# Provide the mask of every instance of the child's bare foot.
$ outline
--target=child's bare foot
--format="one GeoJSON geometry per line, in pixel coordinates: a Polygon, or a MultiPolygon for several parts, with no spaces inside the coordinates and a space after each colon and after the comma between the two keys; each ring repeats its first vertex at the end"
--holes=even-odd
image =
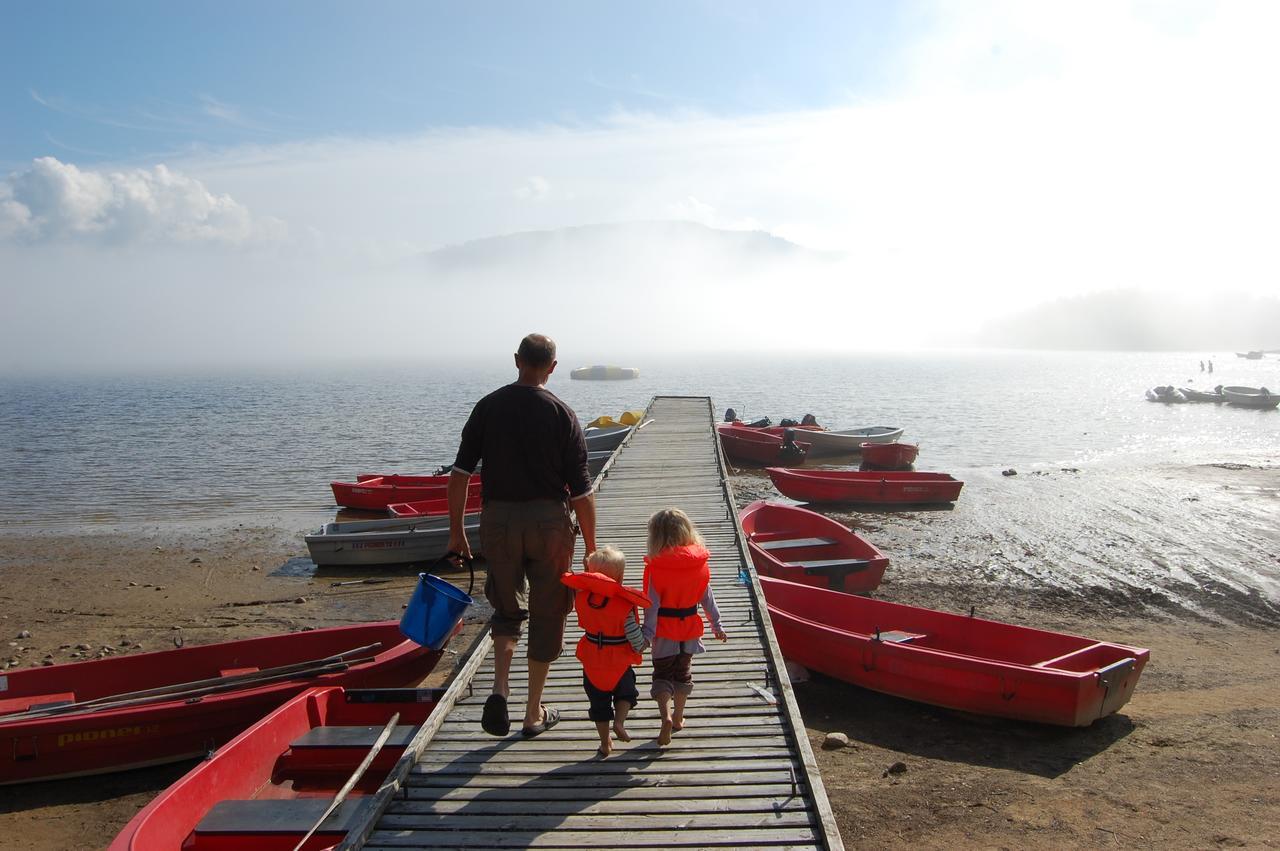
{"type": "Polygon", "coordinates": [[[665,719],[662,723],[660,733],[657,739],[657,743],[661,746],[669,745],[672,738],[673,722],[665,719]]]}
{"type": "Polygon", "coordinates": [[[684,727],[683,719],[673,719],[672,724],[672,729],[675,733],[681,731],[684,727]]]}
{"type": "Polygon", "coordinates": [[[616,737],[619,741],[626,742],[631,742],[631,737],[619,723],[615,723],[613,726],[613,730],[616,737]]]}
{"type": "Polygon", "coordinates": [[[612,753],[612,742],[605,738],[601,743],[597,750],[597,754],[602,757],[606,757],[612,753]]]}

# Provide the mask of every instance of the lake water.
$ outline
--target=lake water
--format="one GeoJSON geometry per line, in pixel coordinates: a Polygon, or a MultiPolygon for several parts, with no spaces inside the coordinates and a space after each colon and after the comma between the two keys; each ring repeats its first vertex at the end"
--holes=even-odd
{"type": "MultiPolygon", "coordinates": [[[[168,519],[212,520],[270,512],[305,526],[333,506],[328,481],[349,480],[358,472],[426,473],[452,460],[460,429],[474,401],[515,375],[505,354],[490,367],[410,366],[249,374],[0,380],[0,529],[10,531],[102,524],[119,527],[168,519]]],[[[922,444],[919,468],[969,475],[1013,467],[1023,471],[1064,467],[1140,469],[1175,463],[1261,463],[1280,455],[1280,414],[1211,405],[1162,405],[1145,402],[1143,390],[1155,384],[1242,384],[1280,389],[1280,357],[1256,361],[1217,355],[1213,376],[1198,372],[1199,354],[932,351],[831,356],[701,356],[639,363],[641,378],[622,382],[571,382],[566,363],[549,385],[585,419],[643,407],[654,394],[711,396],[718,416],[732,406],[745,418],[814,415],[827,426],[895,425],[906,429],[903,439],[922,444]]]]}

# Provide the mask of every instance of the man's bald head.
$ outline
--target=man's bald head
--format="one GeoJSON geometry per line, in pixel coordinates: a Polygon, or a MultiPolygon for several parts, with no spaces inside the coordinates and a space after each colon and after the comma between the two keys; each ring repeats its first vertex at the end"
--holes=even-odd
{"type": "Polygon", "coordinates": [[[556,359],[556,344],[551,338],[543,334],[531,333],[522,339],[516,352],[516,356],[522,365],[536,369],[543,369],[553,364],[556,359]]]}

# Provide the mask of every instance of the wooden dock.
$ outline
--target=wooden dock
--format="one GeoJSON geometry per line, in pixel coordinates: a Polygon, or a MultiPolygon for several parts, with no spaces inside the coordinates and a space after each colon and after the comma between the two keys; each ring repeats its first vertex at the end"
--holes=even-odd
{"type": "Polygon", "coordinates": [[[465,848],[843,848],[753,572],[743,585],[738,572],[748,563],[708,397],[656,397],[646,415],[653,421],[632,433],[597,478],[598,544],[620,547],[628,558],[627,583],[639,586],[648,516],[660,508],[678,506],[694,518],[711,552],[712,583],[729,641],[724,645],[706,636],[707,653],[693,660],[695,687],[686,711],[686,726],[666,749],[657,747],[658,713],[649,693],[650,660],[637,669],[641,700],[627,721],[633,742],[617,744],[608,759],[597,756],[598,736],[587,714],[581,667],[572,652],[581,633],[570,615],[565,654],[552,667],[543,702],[561,709],[562,719],[555,728],[530,740],[518,734],[525,692],[522,641],[511,674],[512,735],[499,739],[482,733],[479,716],[493,681],[491,641],[482,637],[430,721],[419,732],[387,784],[364,803],[365,812],[340,849],[465,848]]]}

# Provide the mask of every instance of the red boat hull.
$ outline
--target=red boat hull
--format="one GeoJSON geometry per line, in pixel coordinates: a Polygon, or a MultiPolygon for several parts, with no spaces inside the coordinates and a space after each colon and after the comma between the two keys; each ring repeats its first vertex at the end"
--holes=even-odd
{"type": "Polygon", "coordinates": [[[360,687],[393,687],[415,683],[432,671],[442,653],[405,640],[396,621],[348,626],[9,672],[6,691],[0,692],[0,715],[25,711],[30,707],[60,700],[85,701],[116,694],[282,666],[321,658],[376,643],[382,646],[364,655],[375,658],[342,671],[240,688],[191,699],[177,698],[119,708],[0,722],[0,784],[109,772],[202,756],[225,742],[266,713],[303,690],[320,685],[360,687]]]}
{"type": "Polygon", "coordinates": [[[886,469],[899,469],[908,467],[914,463],[918,455],[918,445],[894,442],[885,444],[861,443],[863,465],[886,469]]]}
{"type": "MultiPolygon", "coordinates": [[[[377,476],[364,478],[355,483],[331,482],[331,487],[337,505],[349,508],[385,512],[390,504],[446,498],[446,490],[449,476],[377,476]]],[[[481,479],[477,476],[472,476],[469,483],[468,498],[479,498],[481,490],[481,479]]]]}
{"type": "Polygon", "coordinates": [[[773,627],[784,656],[816,671],[868,689],[924,703],[979,714],[1064,726],[1086,726],[1120,708],[1131,698],[1150,651],[1080,637],[869,599],[761,577],[773,627]]]}
{"type": "MultiPolygon", "coordinates": [[[[741,463],[752,463],[764,465],[779,463],[783,460],[783,437],[743,426],[721,424],[716,427],[724,452],[731,460],[741,463]]],[[[794,443],[803,453],[807,453],[808,444],[798,442],[794,443]]],[[[803,455],[798,459],[789,459],[786,463],[803,463],[803,455]]]]}
{"type": "MultiPolygon", "coordinates": [[[[413,502],[393,503],[387,506],[388,514],[397,517],[436,516],[446,516],[449,511],[447,498],[437,498],[413,502]]],[[[468,495],[464,508],[464,513],[475,513],[481,510],[482,504],[479,493],[468,495]]]]}
{"type": "MultiPolygon", "coordinates": [[[[219,849],[292,849],[306,831],[254,829],[250,824],[243,831],[201,829],[202,820],[220,803],[272,800],[279,811],[290,806],[289,801],[304,798],[331,798],[368,752],[368,746],[297,746],[304,736],[319,728],[340,732],[353,727],[382,728],[395,712],[400,714],[398,726],[420,726],[435,707],[435,691],[395,690],[384,692],[355,692],[338,688],[308,689],[252,725],[161,793],[131,820],[107,851],[151,851],[180,848],[184,851],[215,851],[219,849]]],[[[376,790],[405,749],[402,740],[392,740],[384,746],[350,797],[357,798],[376,790]]],[[[309,851],[332,847],[345,834],[327,830],[317,832],[305,847],[309,851]]]]}
{"type": "Polygon", "coordinates": [[[786,468],[768,467],[767,471],[776,488],[787,497],[804,502],[860,503],[865,504],[921,504],[951,502],[957,500],[964,483],[944,473],[894,472],[805,471],[786,468]]]}
{"type": "Polygon", "coordinates": [[[743,508],[739,516],[754,566],[761,575],[847,593],[860,593],[872,591],[880,584],[889,562],[877,548],[840,523],[817,513],[792,506],[760,501],[743,508]]]}

